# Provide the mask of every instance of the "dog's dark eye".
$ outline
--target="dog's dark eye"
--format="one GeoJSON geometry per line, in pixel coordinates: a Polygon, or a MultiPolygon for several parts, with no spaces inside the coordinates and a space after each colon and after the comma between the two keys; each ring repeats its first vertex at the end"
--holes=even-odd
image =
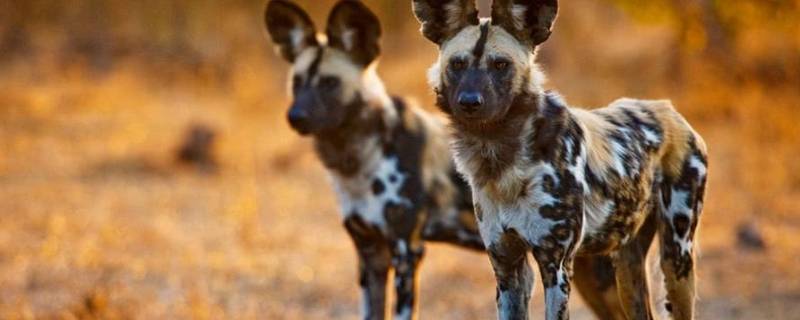
{"type": "Polygon", "coordinates": [[[507,69],[509,65],[509,62],[505,60],[495,60],[493,63],[494,70],[495,69],[499,71],[502,71],[507,69]]]}
{"type": "Polygon", "coordinates": [[[326,76],[328,77],[324,77],[320,78],[319,83],[320,87],[327,90],[330,90],[338,88],[340,84],[340,79],[336,78],[338,77],[334,77],[326,76]]]}
{"type": "Polygon", "coordinates": [[[466,67],[466,61],[465,61],[462,59],[455,59],[450,62],[450,66],[452,70],[456,71],[460,71],[465,69],[466,67]]]}

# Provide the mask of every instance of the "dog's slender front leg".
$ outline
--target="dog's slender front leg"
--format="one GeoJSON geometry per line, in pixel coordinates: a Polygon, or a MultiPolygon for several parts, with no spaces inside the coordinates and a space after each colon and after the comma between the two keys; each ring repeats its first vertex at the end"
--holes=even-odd
{"type": "Polygon", "coordinates": [[[385,318],[386,293],[386,286],[389,268],[388,261],[388,254],[381,253],[380,255],[372,255],[362,256],[360,260],[360,273],[359,280],[362,292],[362,318],[372,320],[385,318]]]}
{"type": "Polygon", "coordinates": [[[395,272],[395,286],[396,294],[395,319],[409,320],[416,318],[417,293],[418,285],[417,277],[418,275],[417,269],[424,255],[424,248],[419,241],[412,241],[408,239],[399,239],[394,241],[392,252],[392,262],[395,272]]]}
{"type": "Polygon", "coordinates": [[[527,259],[528,246],[518,233],[512,229],[504,232],[495,243],[489,245],[488,250],[497,282],[497,306],[499,319],[528,319],[528,306],[534,281],[533,272],[527,259]]]}
{"type": "Polygon", "coordinates": [[[345,226],[355,245],[359,256],[359,282],[362,293],[362,319],[369,320],[380,320],[385,319],[386,287],[391,260],[391,254],[386,241],[378,229],[365,223],[360,217],[354,216],[345,220],[345,226]]]}
{"type": "Polygon", "coordinates": [[[571,289],[572,267],[573,258],[565,256],[566,248],[549,236],[533,249],[534,256],[539,266],[545,294],[545,299],[546,319],[551,320],[562,320],[569,319],[568,302],[571,289]]]}

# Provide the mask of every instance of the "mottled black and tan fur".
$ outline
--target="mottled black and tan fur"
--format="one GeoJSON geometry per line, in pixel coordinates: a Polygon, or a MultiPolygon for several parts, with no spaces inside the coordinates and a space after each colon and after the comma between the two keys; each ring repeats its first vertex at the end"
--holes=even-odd
{"type": "Polygon", "coordinates": [[[657,233],[661,246],[661,269],[664,274],[668,308],[675,319],[692,319],[694,310],[694,238],[701,212],[707,172],[706,148],[702,139],[668,101],[621,99],[604,108],[590,111],[569,107],[557,94],[542,90],[544,79],[535,62],[536,48],[549,37],[558,9],[557,0],[493,0],[491,19],[479,20],[471,0],[414,0],[414,11],[421,23],[423,35],[439,46],[440,56],[428,75],[440,108],[450,116],[454,130],[454,155],[458,170],[465,175],[472,189],[479,229],[490,256],[497,280],[498,317],[504,319],[526,319],[533,278],[527,255],[530,251],[539,266],[544,287],[547,319],[568,319],[567,307],[573,279],[587,279],[587,274],[576,274],[573,266],[579,257],[599,256],[612,261],[613,278],[625,317],[632,319],[652,319],[644,260],[652,239],[657,233]]]}

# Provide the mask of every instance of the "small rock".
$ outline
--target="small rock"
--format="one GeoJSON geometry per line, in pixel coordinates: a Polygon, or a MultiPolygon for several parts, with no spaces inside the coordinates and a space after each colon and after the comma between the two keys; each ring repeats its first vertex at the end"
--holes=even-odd
{"type": "Polygon", "coordinates": [[[188,131],[182,143],[179,147],[177,153],[177,159],[180,163],[193,165],[202,170],[207,171],[214,171],[217,167],[217,162],[213,150],[214,141],[216,136],[215,132],[210,128],[204,125],[194,125],[188,131]]]}
{"type": "Polygon", "coordinates": [[[737,245],[742,248],[760,251],[766,249],[766,245],[761,233],[755,224],[751,222],[741,223],[737,228],[737,245]]]}

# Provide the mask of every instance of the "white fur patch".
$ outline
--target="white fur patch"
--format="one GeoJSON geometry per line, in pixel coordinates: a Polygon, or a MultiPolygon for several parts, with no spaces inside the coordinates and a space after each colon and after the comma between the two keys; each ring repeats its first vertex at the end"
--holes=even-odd
{"type": "Polygon", "coordinates": [[[568,295],[562,291],[560,287],[565,281],[565,275],[562,265],[556,273],[556,282],[552,287],[545,288],[546,318],[549,319],[558,319],[558,313],[563,305],[567,304],[568,295]]]}
{"type": "Polygon", "coordinates": [[[619,143],[613,140],[610,144],[612,149],[613,165],[614,168],[621,177],[626,177],[627,175],[625,167],[626,165],[623,160],[622,156],[626,153],[626,149],[619,143]]]}
{"type": "Polygon", "coordinates": [[[568,156],[572,156],[573,154],[574,143],[571,137],[567,137],[564,139],[564,143],[566,151],[566,155],[568,156]]]}
{"type": "MultiPolygon", "coordinates": [[[[431,88],[436,89],[440,88],[441,82],[441,69],[440,62],[436,61],[428,70],[426,75],[428,84],[431,88]]],[[[441,60],[441,57],[438,59],[441,60]]]]}
{"type": "Polygon", "coordinates": [[[686,239],[686,237],[682,238],[684,239],[679,239],[677,235],[672,236],[674,239],[679,245],[681,249],[681,254],[686,255],[690,254],[692,247],[693,241],[690,239],[686,239]]]}
{"type": "MultiPolygon", "coordinates": [[[[665,282],[665,277],[663,271],[660,266],[661,262],[660,252],[661,248],[657,245],[653,244],[646,260],[646,273],[648,276],[651,296],[650,300],[658,319],[672,319],[671,313],[667,310],[666,305],[668,301],[667,296],[667,290],[665,282]]],[[[655,243],[661,240],[655,239],[655,243]]]]}
{"type": "Polygon", "coordinates": [[[677,190],[673,188],[672,190],[671,199],[668,209],[667,214],[670,219],[674,218],[677,214],[681,214],[690,215],[689,209],[686,203],[689,196],[689,194],[687,191],[677,190]]]}
{"type": "Polygon", "coordinates": [[[661,138],[657,133],[650,129],[645,127],[642,127],[642,131],[644,134],[646,141],[653,145],[657,145],[661,142],[661,138]]]}
{"type": "Polygon", "coordinates": [[[386,223],[383,210],[387,203],[393,203],[406,206],[412,206],[411,202],[399,194],[400,190],[407,177],[399,172],[396,157],[382,159],[372,170],[363,170],[369,174],[358,174],[355,178],[345,179],[334,179],[337,193],[341,207],[341,211],[345,218],[353,214],[358,214],[366,221],[382,228],[386,227],[386,223]],[[376,196],[370,188],[375,178],[380,180],[384,187],[382,192],[376,196]],[[394,175],[394,179],[389,178],[394,175]]]}
{"type": "MultiPolygon", "coordinates": [[[[669,223],[674,223],[674,219],[678,214],[682,214],[688,217],[691,224],[692,215],[689,207],[687,206],[686,202],[689,196],[689,192],[673,189],[672,190],[671,201],[666,211],[665,211],[669,220],[669,223]]],[[[677,232],[673,233],[673,241],[679,245],[681,249],[681,253],[685,255],[690,253],[692,248],[692,240],[689,236],[689,231],[684,235],[678,235],[677,232]]],[[[673,229],[674,231],[674,224],[673,229]]]]}
{"type": "Polygon", "coordinates": [[[362,318],[364,319],[368,318],[368,317],[371,312],[370,304],[369,303],[370,299],[370,295],[368,290],[367,289],[362,287],[361,292],[362,295],[361,300],[361,310],[362,318]]]}
{"type": "Polygon", "coordinates": [[[513,18],[514,27],[518,30],[523,30],[525,27],[525,14],[528,9],[528,5],[520,4],[514,4],[511,9],[511,13],[513,18]]]}
{"type": "Polygon", "coordinates": [[[300,46],[303,42],[306,33],[303,27],[296,27],[289,31],[290,41],[291,39],[292,50],[295,51],[302,49],[300,46]]]}
{"type": "Polygon", "coordinates": [[[600,200],[590,197],[585,199],[585,206],[584,225],[588,234],[594,234],[604,225],[608,218],[614,211],[614,202],[606,199],[600,200]]]}
{"type": "Polygon", "coordinates": [[[555,175],[555,169],[549,164],[543,162],[533,166],[522,175],[532,177],[530,185],[523,187],[528,189],[528,196],[509,203],[503,203],[490,198],[484,190],[480,189],[474,191],[475,201],[481,206],[483,213],[483,219],[478,223],[481,235],[487,247],[497,241],[506,229],[513,228],[530,244],[539,244],[542,238],[550,234],[552,229],[559,222],[543,217],[538,210],[544,206],[557,204],[559,200],[554,197],[543,189],[542,181],[545,176],[550,176],[556,184],[560,183],[555,175]]]}
{"type": "Polygon", "coordinates": [[[512,305],[516,294],[509,290],[506,291],[500,291],[497,304],[498,304],[498,319],[509,319],[513,316],[511,313],[512,310],[506,309],[512,305]]]}
{"type": "Polygon", "coordinates": [[[408,247],[405,240],[399,240],[397,243],[397,251],[400,255],[404,255],[408,254],[408,247]]]}
{"type": "Polygon", "coordinates": [[[566,140],[567,144],[568,154],[572,154],[573,151],[578,153],[574,165],[568,165],[567,170],[571,172],[576,180],[582,187],[584,196],[588,196],[590,193],[590,188],[586,179],[585,175],[586,171],[585,171],[587,163],[587,153],[586,146],[582,144],[580,148],[576,151],[571,149],[574,149],[574,143],[571,138],[566,140]]]}
{"type": "Polygon", "coordinates": [[[387,201],[392,201],[399,204],[411,205],[410,201],[400,196],[399,192],[406,178],[404,174],[400,173],[398,169],[398,158],[393,156],[384,160],[379,167],[375,175],[375,178],[381,179],[387,189],[379,197],[387,201]],[[390,178],[394,174],[395,179],[390,178]]]}
{"type": "Polygon", "coordinates": [[[706,176],[706,167],[704,163],[696,156],[692,156],[694,157],[691,157],[689,165],[696,170],[697,170],[699,178],[701,179],[706,176]]]}
{"type": "Polygon", "coordinates": [[[461,21],[463,17],[462,11],[466,9],[460,5],[460,2],[456,1],[452,1],[445,5],[444,8],[446,12],[446,26],[451,27],[451,28],[460,25],[461,21]]]}
{"type": "Polygon", "coordinates": [[[319,49],[317,48],[309,48],[299,52],[292,66],[292,73],[303,73],[307,71],[315,58],[319,49]]]}
{"type": "Polygon", "coordinates": [[[345,49],[349,51],[353,49],[354,48],[357,32],[355,29],[343,29],[341,35],[341,39],[344,45],[345,49]]]}
{"type": "Polygon", "coordinates": [[[409,305],[406,306],[405,306],[395,315],[395,319],[406,320],[411,320],[412,318],[412,312],[413,307],[409,305]]]}

